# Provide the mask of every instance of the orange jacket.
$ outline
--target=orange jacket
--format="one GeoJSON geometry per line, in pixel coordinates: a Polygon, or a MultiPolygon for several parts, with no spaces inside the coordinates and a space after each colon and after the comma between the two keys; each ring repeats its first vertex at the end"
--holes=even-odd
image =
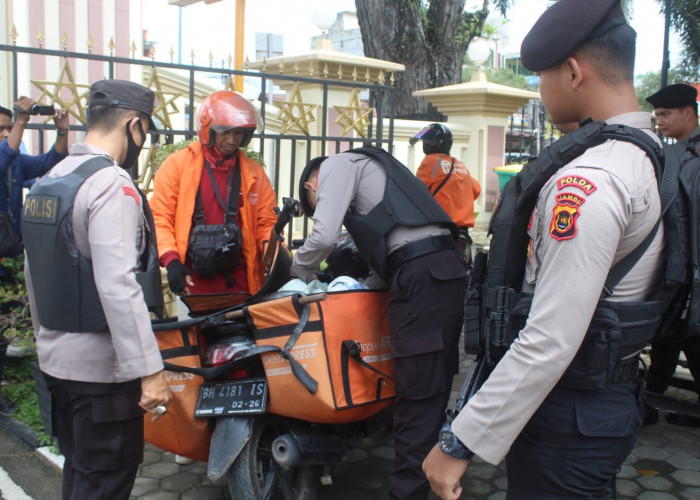
{"type": "Polygon", "coordinates": [[[426,185],[437,201],[459,227],[473,227],[475,219],[474,210],[474,202],[480,195],[481,187],[478,181],[471,176],[467,168],[461,161],[446,154],[436,153],[425,156],[416,174],[426,185]],[[454,169],[452,173],[435,195],[435,190],[440,186],[450,172],[452,161],[454,161],[454,169]]]}
{"type": "MultiPolygon", "coordinates": [[[[201,143],[194,141],[186,148],[170,155],[162,164],[155,175],[153,196],[150,201],[155,223],[159,257],[170,251],[176,251],[181,262],[185,262],[194,209],[196,195],[204,167],[204,155],[201,143]]],[[[264,267],[261,258],[276,220],[274,208],[277,204],[276,197],[269,179],[260,165],[247,157],[239,150],[239,164],[241,168],[241,189],[244,201],[240,211],[242,223],[242,255],[246,266],[249,292],[254,295],[264,284],[264,267]]]]}

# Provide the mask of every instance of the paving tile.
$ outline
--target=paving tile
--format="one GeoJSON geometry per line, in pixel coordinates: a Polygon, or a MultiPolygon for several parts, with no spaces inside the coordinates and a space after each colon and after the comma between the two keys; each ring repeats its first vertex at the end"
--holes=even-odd
{"type": "Polygon", "coordinates": [[[673,483],[667,479],[663,477],[659,476],[642,476],[637,479],[637,482],[641,485],[643,489],[649,490],[660,491],[669,491],[673,488],[673,483]]]}
{"type": "Polygon", "coordinates": [[[166,491],[161,491],[157,492],[149,493],[139,498],[141,500],[179,500],[180,498],[179,493],[166,491]]]}
{"type": "Polygon", "coordinates": [[[151,492],[158,491],[160,487],[159,481],[157,479],[141,477],[137,477],[133,488],[131,494],[132,497],[140,498],[141,496],[151,492]]]}
{"type": "Polygon", "coordinates": [[[180,473],[161,480],[161,485],[164,490],[179,492],[182,492],[201,485],[200,477],[196,475],[187,473],[180,473]]]}
{"type": "Polygon", "coordinates": [[[697,471],[700,471],[700,459],[684,455],[674,455],[665,460],[674,467],[680,469],[685,469],[697,471]]]}
{"type": "Polygon", "coordinates": [[[636,498],[642,490],[641,486],[636,482],[632,480],[622,479],[623,480],[618,479],[616,482],[617,491],[619,496],[623,497],[627,497],[636,498]]]}
{"type": "Polygon", "coordinates": [[[677,470],[671,474],[671,477],[677,481],[684,486],[689,486],[696,487],[700,486],[700,472],[688,470],[677,470]]]}
{"type": "Polygon", "coordinates": [[[228,496],[227,494],[228,490],[209,486],[195,487],[185,491],[181,495],[177,497],[181,500],[222,500],[228,496]]]}
{"type": "Polygon", "coordinates": [[[158,462],[151,464],[140,467],[140,476],[142,477],[160,479],[172,476],[180,472],[180,466],[173,462],[158,462]]]}

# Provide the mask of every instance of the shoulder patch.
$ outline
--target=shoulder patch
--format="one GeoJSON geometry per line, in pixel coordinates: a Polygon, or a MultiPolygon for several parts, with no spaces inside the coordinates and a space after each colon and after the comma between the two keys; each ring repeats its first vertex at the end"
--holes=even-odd
{"type": "Polygon", "coordinates": [[[553,209],[552,218],[550,224],[550,235],[556,240],[561,241],[571,239],[575,236],[577,231],[576,222],[580,214],[579,208],[585,201],[585,199],[573,193],[561,193],[556,196],[557,203],[553,209]]]}
{"type": "Polygon", "coordinates": [[[129,186],[123,186],[122,189],[124,195],[133,197],[137,205],[140,205],[140,197],[136,190],[133,188],[129,186]]]}
{"type": "Polygon", "coordinates": [[[588,196],[592,193],[597,190],[597,187],[590,181],[583,177],[574,175],[565,176],[557,180],[557,186],[559,190],[561,190],[567,187],[576,187],[582,189],[588,196]]]}

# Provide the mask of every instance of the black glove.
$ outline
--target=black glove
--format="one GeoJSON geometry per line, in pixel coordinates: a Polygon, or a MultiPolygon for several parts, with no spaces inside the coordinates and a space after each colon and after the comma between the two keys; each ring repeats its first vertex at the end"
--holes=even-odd
{"type": "Polygon", "coordinates": [[[182,292],[186,287],[185,277],[190,275],[189,269],[177,259],[175,259],[167,265],[167,278],[170,289],[173,293],[178,294],[182,292]]]}

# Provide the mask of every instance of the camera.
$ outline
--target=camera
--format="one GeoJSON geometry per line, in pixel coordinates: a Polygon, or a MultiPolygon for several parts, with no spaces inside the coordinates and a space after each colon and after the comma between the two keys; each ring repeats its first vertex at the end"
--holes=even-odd
{"type": "Polygon", "coordinates": [[[35,115],[47,115],[47,116],[55,114],[55,109],[53,105],[39,105],[35,104],[29,110],[30,114],[35,115]]]}
{"type": "Polygon", "coordinates": [[[15,106],[13,108],[15,112],[33,115],[42,115],[51,116],[55,114],[55,109],[53,105],[40,105],[34,104],[29,110],[25,110],[15,106]]]}

